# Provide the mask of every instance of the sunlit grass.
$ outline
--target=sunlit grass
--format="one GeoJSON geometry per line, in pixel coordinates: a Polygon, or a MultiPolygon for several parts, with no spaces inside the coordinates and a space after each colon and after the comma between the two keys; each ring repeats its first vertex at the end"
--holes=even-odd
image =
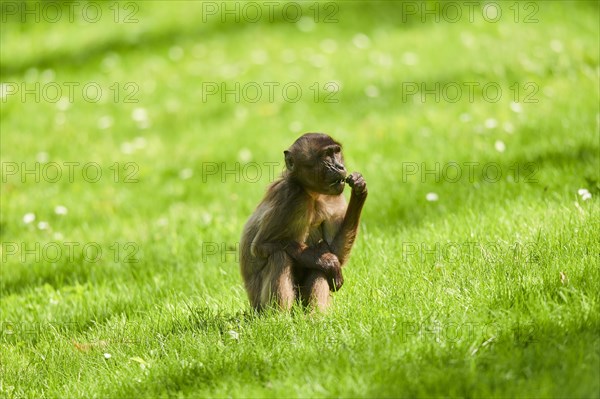
{"type": "Polygon", "coordinates": [[[136,24],[114,24],[110,18],[94,23],[19,24],[13,18],[2,24],[1,52],[2,272],[1,392],[3,397],[148,397],[152,396],[249,397],[410,397],[421,396],[514,397],[597,397],[600,389],[599,277],[598,9],[595,3],[539,3],[538,24],[515,23],[509,16],[499,22],[402,23],[402,7],[392,4],[340,3],[337,23],[288,22],[224,24],[212,18],[203,24],[202,3],[184,2],[182,7],[157,1],[140,3],[136,24]],[[345,283],[328,315],[270,314],[258,318],[250,312],[238,269],[236,250],[242,226],[262,196],[272,174],[282,169],[282,151],[305,131],[325,131],[343,143],[348,167],[363,173],[370,189],[359,236],[345,275],[345,283]],[[7,88],[57,83],[64,91],[61,99],[7,94],[7,88]],[[254,83],[265,90],[259,102],[207,93],[207,87],[232,89],[254,83]],[[459,86],[463,91],[459,102],[409,89],[459,86]],[[97,102],[88,102],[80,89],[87,84],[98,84],[104,96],[97,102]],[[303,89],[298,102],[291,102],[280,89],[292,82],[303,89]],[[492,82],[503,92],[495,103],[483,96],[482,87],[492,82]],[[72,100],[67,95],[68,82],[79,83],[72,100]],[[330,98],[325,86],[333,82],[338,88],[330,98]],[[468,85],[476,83],[475,98],[469,100],[468,85]],[[276,83],[272,101],[265,82],[276,83]],[[53,182],[53,164],[63,175],[53,182]],[[249,164],[259,167],[256,179],[249,164]]]}

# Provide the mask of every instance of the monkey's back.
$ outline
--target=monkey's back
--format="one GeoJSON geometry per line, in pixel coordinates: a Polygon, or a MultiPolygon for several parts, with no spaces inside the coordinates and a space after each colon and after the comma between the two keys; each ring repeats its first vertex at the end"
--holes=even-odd
{"type": "Polygon", "coordinates": [[[248,290],[248,285],[252,283],[251,278],[256,275],[257,270],[258,271],[266,265],[266,259],[258,258],[252,255],[251,250],[252,243],[257,235],[260,225],[260,218],[264,212],[261,208],[264,207],[264,200],[249,218],[244,227],[240,242],[240,268],[243,280],[248,290]]]}

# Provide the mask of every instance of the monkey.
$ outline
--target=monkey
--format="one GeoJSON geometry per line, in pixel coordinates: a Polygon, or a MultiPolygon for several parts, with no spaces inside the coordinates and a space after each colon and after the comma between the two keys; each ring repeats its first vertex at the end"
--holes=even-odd
{"type": "Polygon", "coordinates": [[[356,171],[348,175],[344,162],[341,145],[327,134],[319,133],[306,133],[300,137],[284,152],[285,168],[280,178],[269,186],[264,197],[248,220],[244,227],[240,243],[240,270],[251,306],[259,312],[271,306],[287,311],[299,299],[303,306],[323,311],[330,306],[330,292],[339,290],[343,284],[342,267],[347,261],[357,235],[361,213],[367,196],[367,187],[364,177],[356,171]],[[351,188],[350,200],[347,205],[343,192],[347,183],[351,188]]]}

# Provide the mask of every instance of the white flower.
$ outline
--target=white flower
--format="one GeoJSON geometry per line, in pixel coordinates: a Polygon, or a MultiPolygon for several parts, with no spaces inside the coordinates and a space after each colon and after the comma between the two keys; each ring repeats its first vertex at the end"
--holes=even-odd
{"type": "Polygon", "coordinates": [[[161,217],[156,221],[157,225],[163,227],[168,225],[168,219],[165,217],[161,217]]]}
{"type": "Polygon", "coordinates": [[[47,230],[49,227],[49,223],[45,221],[40,221],[37,226],[39,230],[47,230]]]}
{"type": "Polygon", "coordinates": [[[576,192],[582,197],[580,198],[584,201],[586,201],[592,198],[592,194],[590,193],[588,189],[582,188],[581,188],[576,192]]]}
{"type": "Polygon", "coordinates": [[[206,212],[201,215],[202,222],[206,225],[211,223],[213,219],[212,215],[209,213],[206,212]]]}
{"type": "Polygon", "coordinates": [[[362,33],[358,33],[353,37],[352,41],[354,45],[355,46],[360,49],[365,49],[369,47],[370,45],[370,40],[368,36],[362,33]]]}
{"type": "Polygon", "coordinates": [[[519,103],[513,101],[510,105],[510,108],[513,112],[518,113],[522,112],[522,105],[519,103]]]}
{"type": "Polygon", "coordinates": [[[268,53],[262,49],[258,49],[251,52],[250,57],[253,63],[258,65],[262,65],[266,63],[268,60],[268,53]]]}
{"type": "Polygon", "coordinates": [[[247,118],[249,111],[248,113],[248,109],[242,106],[238,106],[235,110],[235,118],[238,119],[243,120],[247,118]]]}
{"type": "Polygon", "coordinates": [[[492,129],[498,126],[498,122],[496,119],[492,118],[489,118],[485,120],[484,124],[486,128],[491,129],[492,129]]]}
{"type": "Polygon", "coordinates": [[[434,193],[435,192],[431,192],[426,194],[426,200],[430,202],[433,202],[438,201],[439,197],[438,194],[434,193]]]}
{"type": "Polygon", "coordinates": [[[145,138],[142,136],[137,136],[139,137],[135,137],[132,143],[132,144],[135,148],[136,149],[141,149],[145,147],[147,143],[145,138]]]}
{"type": "Polygon", "coordinates": [[[135,108],[132,112],[132,118],[133,120],[138,122],[142,122],[148,119],[148,114],[145,108],[137,107],[139,108],[135,108]]]}
{"type": "Polygon", "coordinates": [[[297,21],[296,25],[299,30],[303,32],[309,32],[314,30],[316,24],[313,18],[307,16],[303,16],[297,21]]]}
{"type": "Polygon", "coordinates": [[[578,191],[578,193],[581,197],[582,196],[587,193],[589,193],[589,191],[588,190],[584,188],[580,188],[578,191]]]}
{"type": "Polygon", "coordinates": [[[134,146],[129,142],[125,142],[121,144],[120,149],[122,153],[127,154],[132,154],[134,151],[134,146]]]}
{"type": "Polygon", "coordinates": [[[36,154],[36,160],[41,163],[44,163],[48,161],[49,157],[48,153],[43,151],[36,154]]]}
{"type": "Polygon", "coordinates": [[[322,41],[321,40],[320,46],[321,50],[326,53],[332,53],[336,51],[338,46],[336,41],[332,39],[326,39],[322,41]]]}
{"type": "Polygon", "coordinates": [[[506,147],[504,142],[500,140],[497,140],[494,145],[495,149],[499,152],[501,152],[501,153],[505,151],[506,147]]]}
{"type": "Polygon", "coordinates": [[[252,152],[247,148],[242,148],[238,153],[238,160],[243,163],[246,163],[252,160],[252,152]]]}
{"type": "Polygon", "coordinates": [[[294,121],[290,123],[288,127],[290,131],[294,132],[295,133],[300,132],[300,131],[302,128],[303,127],[302,122],[298,121],[294,121]]]}
{"type": "Polygon", "coordinates": [[[35,214],[33,213],[26,213],[23,217],[23,221],[25,224],[29,224],[33,222],[35,219],[35,214]]]}
{"type": "Polygon", "coordinates": [[[239,339],[239,333],[235,332],[237,331],[230,330],[229,332],[228,330],[228,333],[232,339],[237,340],[239,339]]]}
{"type": "Polygon", "coordinates": [[[470,114],[466,113],[462,113],[459,117],[460,121],[463,122],[468,122],[472,120],[472,116],[470,114]]]}
{"type": "Polygon", "coordinates": [[[415,65],[419,63],[419,59],[418,55],[412,52],[405,52],[402,57],[402,61],[405,65],[409,65],[410,66],[415,65]]]}
{"type": "Polygon", "coordinates": [[[109,128],[113,125],[114,121],[114,120],[111,116],[107,115],[106,115],[99,118],[97,123],[97,127],[102,130],[104,130],[109,128]]]}
{"type": "Polygon", "coordinates": [[[564,47],[561,41],[560,41],[556,39],[552,39],[550,43],[550,47],[554,52],[558,53],[562,52],[564,47]]]}
{"type": "Polygon", "coordinates": [[[378,88],[376,87],[378,86],[370,85],[364,89],[366,96],[371,98],[378,97],[380,93],[378,88]]]}
{"type": "Polygon", "coordinates": [[[149,128],[150,124],[148,113],[146,109],[141,107],[138,107],[133,110],[131,115],[133,120],[137,123],[138,127],[142,129],[149,128]]]}
{"type": "Polygon", "coordinates": [[[109,353],[104,353],[104,355],[103,355],[105,359],[109,359],[113,356],[109,353]]]}
{"type": "Polygon", "coordinates": [[[186,169],[182,169],[179,173],[179,178],[183,180],[185,180],[190,179],[193,175],[193,170],[189,168],[184,168],[186,169]]]}
{"type": "Polygon", "coordinates": [[[178,46],[174,46],[169,49],[168,54],[169,59],[173,61],[180,61],[184,54],[184,50],[180,47],[178,46]]]}
{"type": "Polygon", "coordinates": [[[57,109],[61,111],[65,111],[69,109],[71,105],[71,104],[68,97],[62,97],[56,104],[57,109]]]}
{"type": "Polygon", "coordinates": [[[61,205],[57,205],[54,210],[57,215],[65,215],[68,213],[68,209],[65,206],[61,205]]]}
{"type": "Polygon", "coordinates": [[[503,124],[503,128],[507,133],[512,134],[514,131],[514,125],[510,122],[506,122],[503,124]]]}

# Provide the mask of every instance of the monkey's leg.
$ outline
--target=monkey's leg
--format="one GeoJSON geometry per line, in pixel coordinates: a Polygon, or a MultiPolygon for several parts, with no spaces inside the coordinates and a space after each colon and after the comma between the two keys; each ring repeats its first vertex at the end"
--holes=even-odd
{"type": "MultiPolygon", "coordinates": [[[[337,257],[326,242],[322,240],[318,245],[310,246],[293,241],[289,241],[285,247],[285,252],[296,262],[295,270],[299,269],[304,270],[304,273],[316,272],[320,272],[323,276],[327,276],[327,280],[332,290],[339,290],[343,284],[343,278],[340,263],[337,257]]],[[[303,277],[295,279],[302,285],[303,277]]]]}
{"type": "Polygon", "coordinates": [[[323,312],[329,307],[331,300],[330,289],[326,275],[320,271],[312,270],[307,276],[302,283],[300,289],[300,294],[302,299],[303,305],[323,312]]]}
{"type": "Polygon", "coordinates": [[[273,304],[282,309],[287,310],[291,308],[297,296],[293,281],[293,261],[284,251],[279,251],[270,255],[263,271],[262,285],[260,295],[260,302],[257,308],[259,310],[273,304]]]}

